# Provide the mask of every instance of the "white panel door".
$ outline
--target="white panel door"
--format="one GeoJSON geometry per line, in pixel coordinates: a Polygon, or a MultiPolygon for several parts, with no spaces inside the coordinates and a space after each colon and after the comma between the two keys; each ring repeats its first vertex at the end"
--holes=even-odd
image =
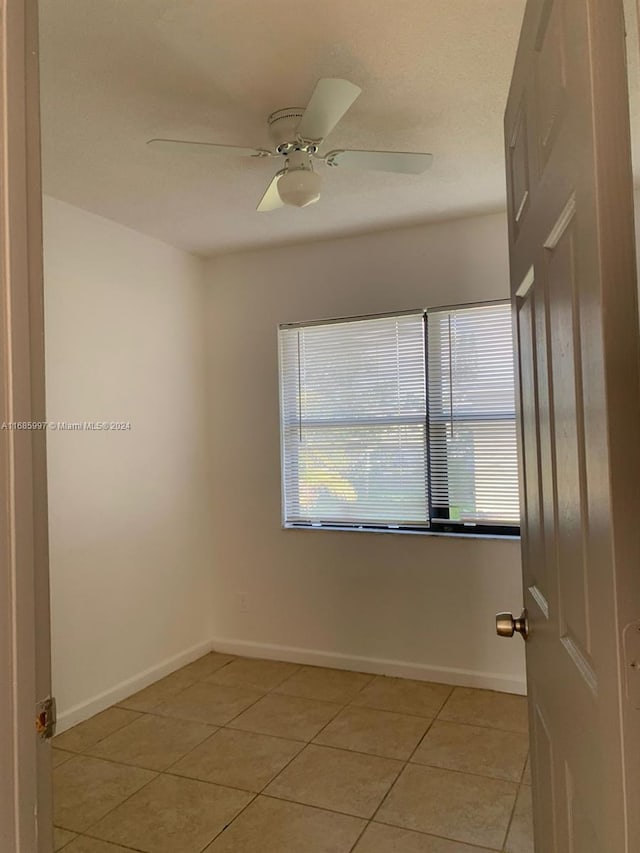
{"type": "Polygon", "coordinates": [[[639,853],[640,844],[640,445],[639,347],[629,123],[622,0],[528,0],[505,120],[512,293],[516,328],[520,398],[523,574],[530,633],[526,646],[531,727],[536,853],[639,853]]]}

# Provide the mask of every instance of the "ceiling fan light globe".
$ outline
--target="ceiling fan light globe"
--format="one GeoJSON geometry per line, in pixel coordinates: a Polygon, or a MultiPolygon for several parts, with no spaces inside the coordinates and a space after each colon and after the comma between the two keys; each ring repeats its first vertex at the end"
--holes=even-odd
{"type": "Polygon", "coordinates": [[[281,199],[285,204],[298,207],[305,207],[319,200],[322,181],[321,176],[314,172],[307,169],[295,169],[287,172],[279,178],[277,189],[281,199]]]}

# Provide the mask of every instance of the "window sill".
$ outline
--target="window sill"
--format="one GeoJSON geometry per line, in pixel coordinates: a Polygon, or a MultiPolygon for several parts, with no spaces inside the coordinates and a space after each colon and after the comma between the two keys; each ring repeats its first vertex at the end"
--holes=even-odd
{"type": "Polygon", "coordinates": [[[366,528],[333,526],[309,526],[290,524],[283,524],[282,529],[286,531],[323,532],[335,532],[378,535],[383,534],[421,536],[462,539],[520,541],[520,534],[479,533],[473,532],[464,533],[454,532],[447,532],[430,529],[420,530],[377,528],[370,527],[366,528]]]}

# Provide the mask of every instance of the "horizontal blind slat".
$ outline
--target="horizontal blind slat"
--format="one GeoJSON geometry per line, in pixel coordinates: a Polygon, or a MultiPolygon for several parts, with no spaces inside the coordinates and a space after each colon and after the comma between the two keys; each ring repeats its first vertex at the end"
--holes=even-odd
{"type": "Polygon", "coordinates": [[[438,513],[444,512],[454,521],[507,525],[517,525],[519,521],[519,505],[512,328],[510,304],[504,303],[428,313],[429,440],[432,505],[438,513]]]}
{"type": "Polygon", "coordinates": [[[303,523],[428,526],[424,318],[422,313],[279,329],[284,509],[285,523],[303,523]]]}

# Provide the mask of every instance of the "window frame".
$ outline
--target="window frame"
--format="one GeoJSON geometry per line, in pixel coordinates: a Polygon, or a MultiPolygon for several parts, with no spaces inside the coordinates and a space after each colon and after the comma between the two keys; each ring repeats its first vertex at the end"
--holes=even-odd
{"type": "MultiPolygon", "coordinates": [[[[398,525],[349,522],[328,522],[294,521],[287,520],[287,505],[285,469],[285,431],[295,428],[295,424],[286,422],[283,415],[282,403],[283,395],[283,376],[280,345],[278,341],[279,430],[280,434],[281,525],[283,530],[347,531],[354,532],[419,534],[420,535],[509,539],[516,540],[521,537],[521,525],[484,524],[475,522],[459,522],[446,517],[449,507],[435,507],[432,500],[431,471],[430,407],[429,400],[428,317],[430,312],[451,311],[490,305],[511,304],[510,299],[498,299],[452,305],[432,306],[428,308],[314,320],[307,322],[284,323],[278,324],[278,334],[283,330],[404,316],[422,314],[424,342],[425,376],[425,414],[424,419],[426,451],[426,480],[425,487],[427,495],[428,520],[425,525],[398,525]]],[[[517,383],[514,404],[514,419],[517,425],[517,383]]]]}

